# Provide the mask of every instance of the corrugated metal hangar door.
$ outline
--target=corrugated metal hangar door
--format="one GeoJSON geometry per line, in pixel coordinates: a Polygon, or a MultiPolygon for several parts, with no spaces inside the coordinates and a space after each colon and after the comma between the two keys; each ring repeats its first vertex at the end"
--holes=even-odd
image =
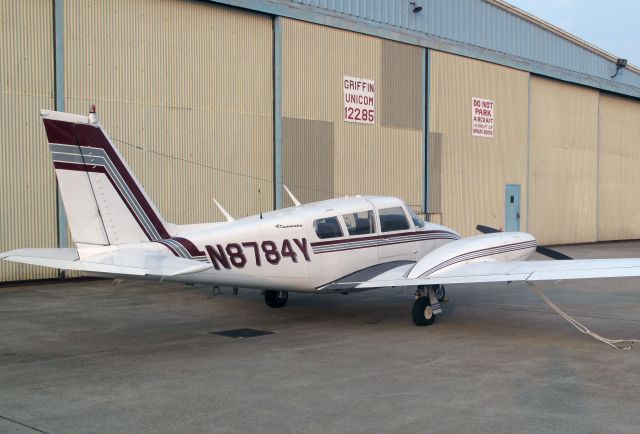
{"type": "Polygon", "coordinates": [[[600,93],[599,120],[599,159],[598,176],[599,180],[598,203],[598,240],[640,239],[640,158],[640,103],[629,99],[600,93]]]}
{"type": "MultiPolygon", "coordinates": [[[[0,14],[3,25],[0,37],[0,147],[2,154],[0,161],[0,251],[29,247],[57,247],[55,180],[45,134],[38,114],[41,108],[53,109],[54,103],[53,40],[52,1],[29,0],[18,2],[8,1],[0,3],[0,14]]],[[[58,274],[54,269],[16,264],[0,261],[0,282],[31,279],[52,278],[58,274]]]]}
{"type": "Polygon", "coordinates": [[[532,75],[531,79],[530,164],[530,206],[528,231],[534,235],[540,243],[573,243],[596,241],[598,117],[598,91],[532,75]]]}
{"type": "Polygon", "coordinates": [[[123,0],[104,2],[87,2],[83,0],[67,0],[65,4],[65,98],[67,111],[86,114],[91,104],[96,103],[98,114],[151,197],[168,220],[180,224],[207,222],[222,218],[211,201],[214,196],[235,216],[241,217],[273,208],[273,34],[271,17],[201,2],[170,0],[123,0]]]}
{"type": "MultiPolygon", "coordinates": [[[[481,224],[504,228],[505,188],[507,184],[521,184],[521,198],[526,197],[527,159],[528,91],[529,73],[437,51],[430,51],[430,63],[429,167],[429,212],[442,215],[442,223],[466,235],[476,235],[475,226],[481,224]],[[473,104],[474,98],[493,101],[494,137],[475,136],[472,130],[473,104]]],[[[526,201],[521,200],[521,229],[526,227],[526,201]]]]}
{"type": "MultiPolygon", "coordinates": [[[[306,202],[347,194],[387,194],[401,197],[409,204],[420,209],[423,201],[423,184],[422,79],[424,71],[423,50],[417,47],[388,41],[373,37],[288,19],[282,19],[282,130],[283,180],[300,199],[306,202]],[[344,88],[345,76],[374,81],[375,117],[373,125],[345,121],[344,88]]],[[[285,205],[291,205],[289,199],[285,197],[285,205]]]]}

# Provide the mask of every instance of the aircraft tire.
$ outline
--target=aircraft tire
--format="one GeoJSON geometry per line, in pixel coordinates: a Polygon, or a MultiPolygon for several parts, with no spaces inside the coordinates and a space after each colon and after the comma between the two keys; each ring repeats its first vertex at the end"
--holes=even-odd
{"type": "Polygon", "coordinates": [[[427,326],[432,324],[435,320],[435,315],[432,310],[430,302],[428,297],[419,297],[414,303],[412,309],[412,317],[413,321],[416,326],[427,326]]]}
{"type": "Polygon", "coordinates": [[[272,308],[281,308],[285,306],[287,302],[288,298],[288,291],[265,290],[265,301],[268,306],[272,308]]]}
{"type": "Polygon", "coordinates": [[[446,293],[444,285],[437,285],[437,287],[435,290],[435,294],[438,301],[439,302],[443,302],[444,298],[445,300],[446,293]]]}

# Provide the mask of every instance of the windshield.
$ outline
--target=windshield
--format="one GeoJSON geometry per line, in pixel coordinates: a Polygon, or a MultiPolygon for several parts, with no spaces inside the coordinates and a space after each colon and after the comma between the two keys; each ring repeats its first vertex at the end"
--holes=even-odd
{"type": "Polygon", "coordinates": [[[418,217],[411,207],[407,207],[408,210],[410,214],[412,220],[414,224],[417,228],[421,228],[424,227],[425,223],[420,217],[418,217]]]}

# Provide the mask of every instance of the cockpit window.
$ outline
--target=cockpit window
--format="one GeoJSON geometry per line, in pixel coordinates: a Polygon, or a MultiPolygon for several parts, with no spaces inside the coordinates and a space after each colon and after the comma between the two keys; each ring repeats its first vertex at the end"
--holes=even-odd
{"type": "Polygon", "coordinates": [[[374,215],[373,211],[369,210],[370,211],[363,211],[346,214],[342,216],[350,236],[358,235],[371,234],[375,232],[374,215]]]}
{"type": "Polygon", "coordinates": [[[421,228],[425,226],[425,222],[419,217],[417,215],[409,206],[408,209],[411,217],[414,224],[417,228],[421,228]]]}
{"type": "Polygon", "coordinates": [[[320,219],[314,221],[314,228],[318,238],[322,239],[342,237],[343,235],[340,226],[336,217],[330,217],[326,218],[320,219]]]}
{"type": "Polygon", "coordinates": [[[404,213],[402,207],[395,207],[391,208],[380,209],[379,211],[381,230],[383,232],[388,232],[393,231],[404,230],[409,229],[409,224],[405,214],[404,213]]]}

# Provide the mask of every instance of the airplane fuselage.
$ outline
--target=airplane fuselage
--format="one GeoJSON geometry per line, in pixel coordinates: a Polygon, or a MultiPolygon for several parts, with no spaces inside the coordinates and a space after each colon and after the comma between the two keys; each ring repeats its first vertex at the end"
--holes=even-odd
{"type": "MultiPolygon", "coordinates": [[[[368,196],[335,199],[278,210],[229,222],[180,227],[177,235],[165,240],[121,247],[138,249],[145,248],[213,264],[210,269],[198,273],[169,277],[163,280],[191,283],[203,283],[216,285],[306,292],[331,291],[347,292],[355,289],[348,281],[365,281],[399,265],[412,264],[443,245],[461,239],[458,233],[446,227],[417,219],[400,198],[368,196]]],[[[520,250],[520,256],[514,256],[513,252],[503,252],[501,259],[519,259],[523,256],[520,250]]]]}

